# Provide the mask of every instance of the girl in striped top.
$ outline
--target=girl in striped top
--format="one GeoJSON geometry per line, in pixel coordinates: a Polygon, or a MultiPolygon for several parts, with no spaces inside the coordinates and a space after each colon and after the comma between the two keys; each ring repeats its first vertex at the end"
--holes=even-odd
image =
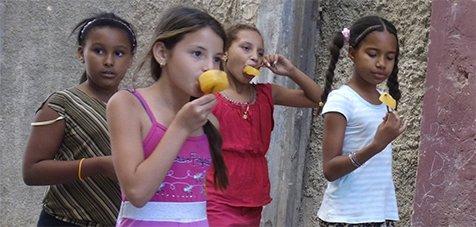
{"type": "Polygon", "coordinates": [[[80,28],[77,39],[78,43],[77,53],[80,61],[85,67],[85,71],[78,86],[53,93],[41,106],[37,111],[36,116],[27,145],[23,163],[23,180],[28,185],[50,185],[43,202],[43,208],[37,226],[111,226],[115,225],[121,199],[120,192],[113,166],[110,148],[110,144],[106,121],[106,104],[111,96],[118,90],[118,86],[132,62],[136,41],[135,35],[129,23],[111,13],[104,13],[97,16],[84,20],[77,25],[75,30],[80,28]]]}
{"type": "Polygon", "coordinates": [[[331,55],[331,62],[326,73],[326,81],[321,101],[325,102],[323,109],[324,122],[323,139],[323,171],[328,183],[318,215],[320,222],[320,226],[352,226],[356,227],[367,226],[393,226],[393,221],[399,220],[392,176],[392,151],[391,142],[406,129],[407,121],[403,122],[397,113],[392,110],[388,111],[386,105],[379,101],[381,93],[376,86],[386,80],[391,95],[398,101],[400,97],[397,78],[399,49],[396,29],[389,21],[376,16],[369,16],[358,19],[350,28],[336,34],[330,46],[331,55]],[[349,43],[348,55],[354,64],[354,72],[349,82],[338,89],[330,93],[333,80],[335,65],[339,57],[339,52],[345,42],[349,43]]]}

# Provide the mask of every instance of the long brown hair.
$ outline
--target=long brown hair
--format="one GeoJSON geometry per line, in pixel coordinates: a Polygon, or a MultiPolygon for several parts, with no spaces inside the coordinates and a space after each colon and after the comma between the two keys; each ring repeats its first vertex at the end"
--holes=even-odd
{"type": "MultiPolygon", "coordinates": [[[[224,30],[220,23],[207,13],[197,9],[181,6],[177,6],[167,10],[163,13],[159,23],[155,31],[153,41],[150,46],[150,50],[139,63],[135,73],[135,76],[147,62],[150,64],[150,70],[152,78],[156,81],[160,79],[161,73],[161,68],[157,61],[153,57],[153,47],[155,43],[162,42],[168,50],[172,50],[178,42],[182,40],[187,33],[190,33],[206,27],[211,28],[218,36],[222,38],[225,44],[226,37],[224,30]]],[[[221,190],[225,190],[229,186],[228,175],[228,171],[223,158],[221,149],[222,145],[222,139],[220,133],[210,121],[208,121],[203,127],[204,132],[207,136],[209,143],[213,166],[215,170],[214,175],[214,185],[216,189],[217,185],[221,190]]]]}

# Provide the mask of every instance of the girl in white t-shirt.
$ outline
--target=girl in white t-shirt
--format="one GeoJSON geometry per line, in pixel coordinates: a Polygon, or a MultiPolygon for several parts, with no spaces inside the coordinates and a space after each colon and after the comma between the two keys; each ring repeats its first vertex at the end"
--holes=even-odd
{"type": "Polygon", "coordinates": [[[321,226],[393,226],[393,221],[399,220],[392,174],[392,153],[391,142],[406,129],[407,121],[403,122],[396,112],[389,110],[379,99],[381,92],[377,90],[377,85],[387,80],[390,95],[398,102],[401,96],[398,86],[398,63],[399,49],[397,32],[394,26],[385,19],[375,16],[367,16],[357,20],[350,28],[336,34],[330,46],[331,62],[326,73],[326,81],[324,91],[321,99],[325,104],[322,110],[324,118],[323,145],[323,169],[325,177],[329,182],[318,215],[321,226]],[[339,52],[345,42],[349,43],[348,54],[354,64],[353,76],[348,83],[331,92],[335,66],[339,56],[339,52]]]}

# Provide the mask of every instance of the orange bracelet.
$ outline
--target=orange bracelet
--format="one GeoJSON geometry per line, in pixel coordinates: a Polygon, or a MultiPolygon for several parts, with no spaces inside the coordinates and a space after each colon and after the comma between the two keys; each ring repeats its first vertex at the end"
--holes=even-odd
{"type": "Polygon", "coordinates": [[[82,158],[80,161],[78,171],[78,176],[79,180],[83,180],[83,177],[82,179],[81,174],[82,164],[85,158],[82,158]]]}

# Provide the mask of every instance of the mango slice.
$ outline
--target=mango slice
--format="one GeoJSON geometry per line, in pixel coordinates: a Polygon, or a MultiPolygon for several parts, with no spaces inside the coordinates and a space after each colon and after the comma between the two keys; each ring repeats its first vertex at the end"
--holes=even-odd
{"type": "Polygon", "coordinates": [[[248,65],[244,67],[243,72],[249,75],[254,76],[258,76],[262,74],[259,70],[251,66],[248,65]]]}
{"type": "Polygon", "coordinates": [[[212,93],[216,93],[225,90],[229,85],[226,73],[224,71],[218,70],[208,70],[200,75],[199,79],[199,85],[202,91],[209,94],[212,93]]]}
{"type": "Polygon", "coordinates": [[[379,97],[379,99],[380,101],[385,104],[389,107],[393,109],[394,111],[396,107],[396,100],[389,94],[385,92],[379,97]]]}

